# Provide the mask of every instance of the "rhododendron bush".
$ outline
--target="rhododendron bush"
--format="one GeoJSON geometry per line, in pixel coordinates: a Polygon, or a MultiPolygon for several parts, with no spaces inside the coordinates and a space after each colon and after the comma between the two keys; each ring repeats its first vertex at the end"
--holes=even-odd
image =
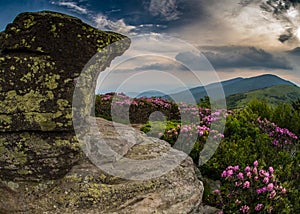
{"type": "Polygon", "coordinates": [[[290,203],[287,197],[288,191],[283,184],[278,181],[274,172],[274,168],[271,166],[265,169],[263,166],[259,166],[259,162],[255,161],[252,166],[246,166],[244,169],[239,166],[229,166],[223,171],[221,175],[223,183],[221,189],[216,189],[210,197],[221,210],[219,213],[290,213],[290,203]]]}

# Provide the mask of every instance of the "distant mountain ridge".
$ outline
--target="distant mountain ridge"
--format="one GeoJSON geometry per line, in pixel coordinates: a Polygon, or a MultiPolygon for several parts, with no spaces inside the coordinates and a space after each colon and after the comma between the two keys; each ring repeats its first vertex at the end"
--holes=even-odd
{"type": "Polygon", "coordinates": [[[289,54],[296,55],[300,55],[300,47],[296,47],[298,48],[294,48],[293,50],[288,51],[289,54]]]}
{"type": "MultiPolygon", "coordinates": [[[[225,95],[225,97],[236,94],[245,93],[251,91],[265,88],[278,85],[285,85],[294,86],[296,85],[291,82],[283,79],[275,75],[269,74],[264,74],[266,75],[262,75],[248,78],[241,78],[241,77],[229,80],[223,81],[220,83],[213,83],[206,86],[195,87],[195,88],[190,89],[191,94],[193,95],[196,101],[200,101],[199,100],[207,95],[205,88],[212,88],[216,87],[216,88],[221,84],[223,88],[225,95]]],[[[181,91],[183,92],[176,93],[169,96],[165,96],[165,98],[175,97],[180,99],[180,101],[187,102],[188,102],[187,98],[186,97],[186,91],[181,91]]]]}

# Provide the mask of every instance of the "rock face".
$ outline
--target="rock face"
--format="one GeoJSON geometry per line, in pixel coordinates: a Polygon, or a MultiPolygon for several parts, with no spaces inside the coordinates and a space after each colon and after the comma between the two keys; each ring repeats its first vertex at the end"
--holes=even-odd
{"type": "MultiPolygon", "coordinates": [[[[0,193],[0,213],[52,213],[191,213],[198,209],[201,202],[203,190],[202,182],[197,179],[192,160],[188,157],[173,169],[156,178],[135,181],[122,179],[111,175],[92,164],[87,157],[83,154],[73,127],[72,116],[73,93],[77,79],[85,65],[96,52],[103,52],[97,59],[100,64],[97,68],[103,71],[117,55],[121,55],[130,45],[130,40],[119,34],[99,31],[83,23],[78,19],[62,14],[51,12],[22,13],[0,35],[0,193]],[[113,51],[109,49],[103,50],[111,43],[116,44],[113,51]]],[[[163,141],[151,138],[125,125],[117,124],[98,118],[91,129],[102,133],[102,137],[106,140],[113,150],[126,158],[136,160],[150,160],[162,156],[165,152],[172,150],[169,144],[163,141]],[[123,132],[126,138],[119,139],[123,132]],[[137,143],[133,143],[133,139],[138,139],[137,143]]],[[[85,103],[90,90],[82,92],[79,100],[85,103]]],[[[181,152],[174,150],[172,154],[174,158],[185,155],[181,152]]],[[[98,73],[91,73],[90,79],[95,79],[98,73]]],[[[146,169],[142,164],[139,168],[142,172],[146,169]]],[[[106,164],[114,164],[108,159],[106,164]]]]}
{"type": "MultiPolygon", "coordinates": [[[[5,182],[6,188],[0,187],[0,199],[3,194],[7,195],[14,200],[4,206],[0,204],[0,210],[4,209],[17,212],[21,210],[26,213],[92,213],[171,213],[191,213],[196,210],[202,199],[203,187],[202,183],[196,177],[192,160],[188,158],[171,171],[157,178],[141,181],[131,181],[112,176],[96,167],[85,158],[75,166],[62,179],[54,180],[42,181],[38,183],[20,182],[5,182]]],[[[112,122],[107,121],[103,119],[97,119],[97,125],[99,129],[104,135],[104,139],[109,139],[116,145],[123,145],[123,150],[118,152],[124,154],[127,158],[143,160],[156,158],[160,156],[162,152],[170,149],[169,144],[163,141],[152,139],[141,133],[131,128],[124,125],[118,125],[119,131],[128,133],[128,141],[125,140],[121,141],[115,133],[115,127],[112,122]],[[130,146],[132,138],[138,138],[142,143],[134,146],[130,146]]],[[[183,155],[178,150],[174,155],[183,155]]]]}
{"type": "Polygon", "coordinates": [[[106,33],[93,28],[76,18],[54,12],[41,12],[39,13],[23,13],[17,16],[12,24],[9,24],[1,35],[0,42],[0,137],[0,178],[9,180],[12,176],[16,179],[24,180],[37,180],[41,178],[55,178],[60,177],[69,171],[72,166],[80,159],[80,150],[74,134],[72,119],[72,101],[75,84],[74,79],[78,77],[86,64],[96,53],[111,43],[122,40],[119,44],[119,49],[107,55],[102,65],[103,69],[109,65],[112,59],[121,54],[128,48],[130,41],[123,36],[115,33],[106,33]]]}

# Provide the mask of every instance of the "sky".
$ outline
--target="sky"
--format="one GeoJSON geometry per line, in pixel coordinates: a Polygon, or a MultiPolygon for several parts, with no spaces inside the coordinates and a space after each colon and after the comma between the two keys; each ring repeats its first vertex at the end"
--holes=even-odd
{"type": "Polygon", "coordinates": [[[4,30],[6,25],[13,21],[14,17],[21,12],[49,10],[65,13],[79,18],[98,29],[114,31],[129,36],[135,44],[132,44],[131,50],[121,59],[109,69],[101,73],[98,82],[98,91],[107,92],[120,88],[131,91],[158,90],[174,91],[209,83],[240,77],[249,77],[264,74],[273,74],[300,85],[300,16],[300,4],[293,4],[283,0],[183,0],[45,0],[1,0],[0,31],[4,30]],[[199,60],[203,62],[202,66],[195,67],[193,63],[199,60]],[[162,42],[168,44],[162,46],[162,42]],[[127,89],[123,85],[128,85],[127,89]]]}

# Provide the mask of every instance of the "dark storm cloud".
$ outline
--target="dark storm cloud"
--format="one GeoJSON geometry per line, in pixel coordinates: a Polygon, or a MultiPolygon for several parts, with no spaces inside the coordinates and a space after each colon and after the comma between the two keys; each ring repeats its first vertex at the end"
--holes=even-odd
{"type": "Polygon", "coordinates": [[[257,68],[266,69],[284,69],[288,70],[292,69],[292,68],[286,59],[281,57],[277,57],[261,49],[258,49],[254,47],[232,46],[224,46],[222,47],[204,47],[205,51],[203,53],[214,67],[214,68],[219,69],[247,68],[252,68],[259,69],[257,68]]]}
{"type": "Polygon", "coordinates": [[[292,32],[291,31],[287,31],[287,33],[280,35],[278,39],[281,43],[283,43],[293,38],[294,36],[292,32]]]}
{"type": "Polygon", "coordinates": [[[168,21],[178,20],[179,19],[181,14],[179,10],[178,9],[178,0],[150,0],[148,7],[149,12],[154,16],[159,16],[163,18],[168,21]]]}

